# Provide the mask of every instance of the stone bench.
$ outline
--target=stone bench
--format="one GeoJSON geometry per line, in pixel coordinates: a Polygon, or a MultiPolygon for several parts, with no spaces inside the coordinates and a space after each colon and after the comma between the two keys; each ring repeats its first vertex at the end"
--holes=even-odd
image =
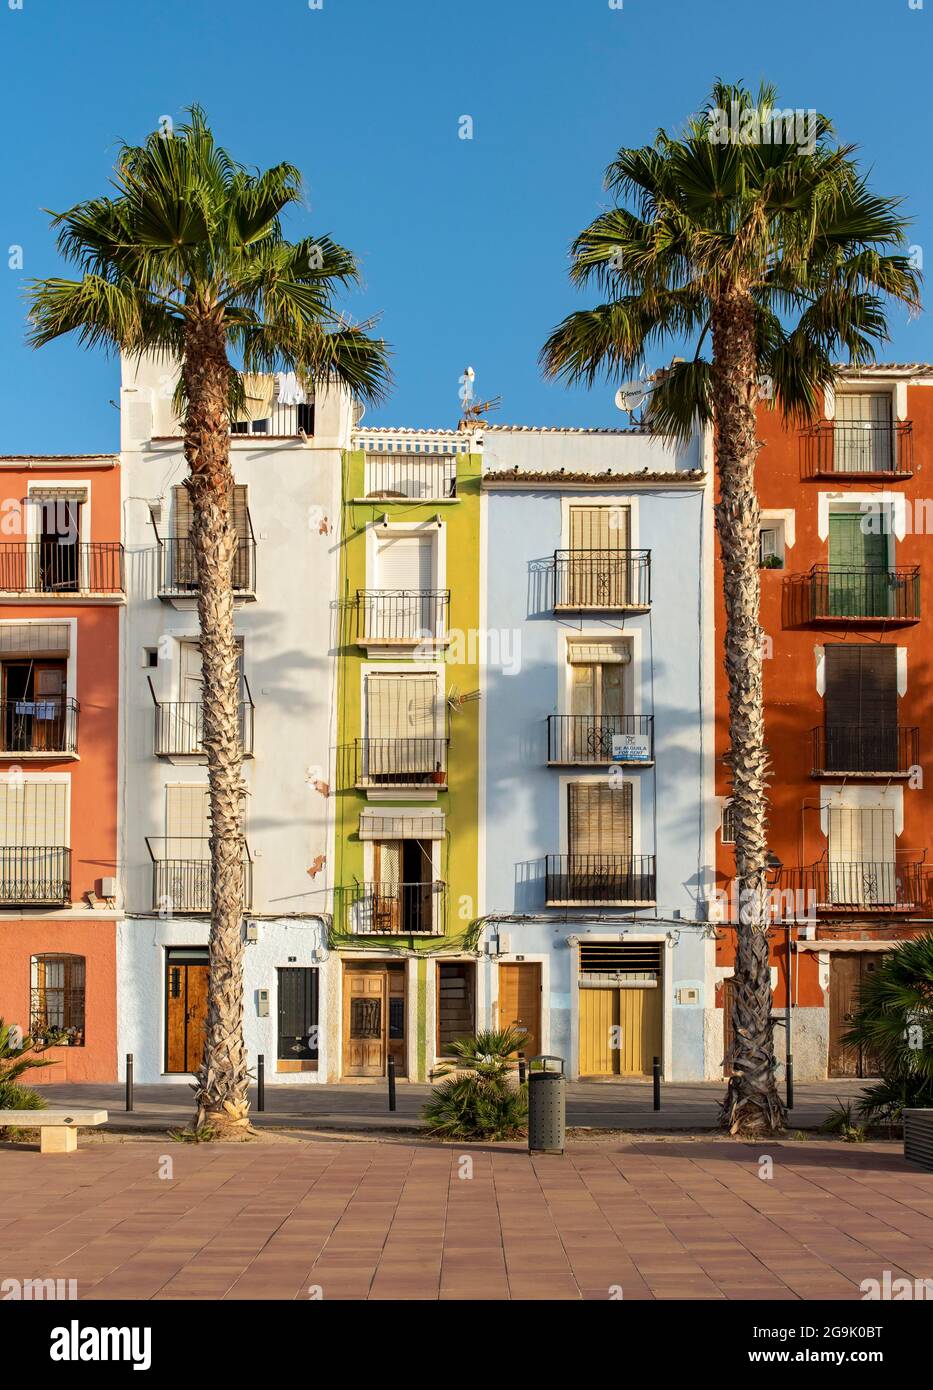
{"type": "Polygon", "coordinates": [[[35,1128],[40,1129],[40,1153],[67,1153],[77,1150],[78,1127],[94,1127],[107,1123],[109,1112],[102,1110],[73,1110],[59,1109],[31,1110],[12,1109],[0,1111],[0,1127],[35,1128]]]}

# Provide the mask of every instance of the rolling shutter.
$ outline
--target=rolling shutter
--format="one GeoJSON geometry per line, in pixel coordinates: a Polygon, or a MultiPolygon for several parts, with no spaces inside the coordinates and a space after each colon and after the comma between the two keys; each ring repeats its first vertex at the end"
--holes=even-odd
{"type": "Polygon", "coordinates": [[[7,658],[24,656],[29,657],[68,657],[70,650],[70,623],[24,623],[0,624],[0,657],[7,658]]]}
{"type": "Polygon", "coordinates": [[[825,695],[826,723],[836,725],[844,724],[865,726],[897,724],[897,654],[895,646],[873,645],[854,645],[838,643],[827,645],[824,649],[826,668],[825,695]]]}
{"type": "Polygon", "coordinates": [[[395,589],[408,591],[430,589],[432,585],[432,570],[433,548],[430,536],[400,536],[381,540],[378,546],[377,567],[378,588],[386,590],[395,589]]]}
{"type": "Polygon", "coordinates": [[[571,855],[619,855],[630,857],[632,852],[632,785],[630,781],[618,784],[571,782],[568,787],[569,803],[569,848],[571,855]]]}

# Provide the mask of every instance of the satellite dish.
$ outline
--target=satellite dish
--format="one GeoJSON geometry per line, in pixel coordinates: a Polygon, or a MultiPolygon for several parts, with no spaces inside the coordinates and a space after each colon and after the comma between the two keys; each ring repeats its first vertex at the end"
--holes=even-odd
{"type": "Polygon", "coordinates": [[[614,400],[617,408],[624,412],[629,413],[640,408],[647,401],[650,387],[644,381],[630,381],[622,384],[616,393],[614,400]]]}

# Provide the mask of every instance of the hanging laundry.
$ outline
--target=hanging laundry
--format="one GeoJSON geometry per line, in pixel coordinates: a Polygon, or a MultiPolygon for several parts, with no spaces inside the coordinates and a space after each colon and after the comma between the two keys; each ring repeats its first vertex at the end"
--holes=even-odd
{"type": "Polygon", "coordinates": [[[237,423],[241,423],[270,418],[272,411],[274,388],[274,379],[270,374],[243,374],[242,381],[245,399],[236,416],[237,423]]]}
{"type": "Polygon", "coordinates": [[[303,405],[306,401],[306,393],[295,372],[289,371],[276,373],[277,400],[280,405],[287,406],[303,405]]]}

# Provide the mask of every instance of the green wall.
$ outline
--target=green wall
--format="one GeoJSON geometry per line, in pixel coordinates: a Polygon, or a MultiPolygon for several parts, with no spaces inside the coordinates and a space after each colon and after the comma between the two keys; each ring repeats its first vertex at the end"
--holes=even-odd
{"type": "MultiPolygon", "coordinates": [[[[356,642],[356,615],[353,606],[357,591],[368,587],[366,571],[367,528],[387,513],[391,523],[415,524],[441,517],[446,537],[446,575],[442,587],[449,589],[448,632],[463,634],[446,653],[439,649],[435,659],[442,664],[445,696],[455,688],[461,695],[479,690],[479,639],[470,642],[468,635],[479,631],[479,509],[481,456],[462,452],[457,457],[457,500],[444,502],[382,499],[360,502],[364,492],[364,451],[346,452],[343,462],[338,698],[338,745],[336,803],[334,945],[341,950],[376,949],[388,955],[461,950],[471,940],[471,924],[477,916],[477,854],[479,705],[475,700],[449,713],[448,788],[430,802],[406,800],[404,793],[392,802],[417,809],[435,805],[446,814],[446,840],[442,842],[440,876],[447,884],[446,935],[412,939],[407,936],[350,936],[342,889],[364,880],[364,845],[358,834],[360,811],[374,803],[352,785],[352,758],[347,751],[362,734],[361,666],[397,665],[399,659],[375,661],[356,642]]],[[[419,1054],[423,1055],[424,1003],[419,999],[419,1054]]],[[[424,992],[424,974],[419,970],[419,996],[424,992]]]]}

